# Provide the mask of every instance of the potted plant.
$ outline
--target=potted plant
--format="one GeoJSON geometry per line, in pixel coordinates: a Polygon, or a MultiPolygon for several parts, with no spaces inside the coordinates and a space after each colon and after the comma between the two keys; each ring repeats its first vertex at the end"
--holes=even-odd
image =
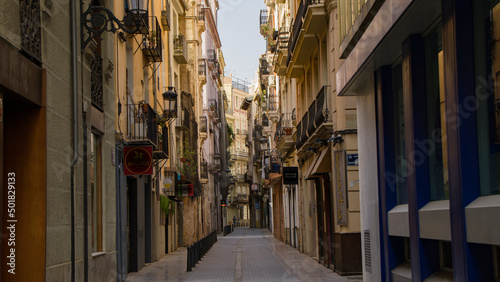
{"type": "Polygon", "coordinates": [[[192,179],[196,176],[197,170],[196,150],[191,150],[191,147],[188,141],[188,139],[185,139],[179,152],[181,164],[178,165],[178,169],[180,173],[182,180],[182,176],[183,176],[188,179],[192,179]]]}

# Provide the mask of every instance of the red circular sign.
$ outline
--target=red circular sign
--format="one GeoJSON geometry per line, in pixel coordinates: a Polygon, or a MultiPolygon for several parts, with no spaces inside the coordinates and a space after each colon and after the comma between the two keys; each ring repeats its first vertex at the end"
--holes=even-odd
{"type": "Polygon", "coordinates": [[[125,175],[152,175],[152,149],[151,145],[146,147],[124,147],[124,157],[125,175]]]}

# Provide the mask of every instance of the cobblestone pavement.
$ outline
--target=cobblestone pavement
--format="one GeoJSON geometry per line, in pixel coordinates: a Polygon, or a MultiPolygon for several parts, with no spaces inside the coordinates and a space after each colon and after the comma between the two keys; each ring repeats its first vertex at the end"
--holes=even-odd
{"type": "Polygon", "coordinates": [[[167,255],[159,261],[149,265],[136,273],[129,273],[127,281],[131,282],[150,281],[274,281],[363,281],[360,276],[346,278],[338,275],[308,256],[301,253],[296,249],[277,240],[267,229],[236,228],[234,232],[225,237],[219,237],[217,242],[191,272],[186,272],[187,250],[183,248],[167,255]]]}

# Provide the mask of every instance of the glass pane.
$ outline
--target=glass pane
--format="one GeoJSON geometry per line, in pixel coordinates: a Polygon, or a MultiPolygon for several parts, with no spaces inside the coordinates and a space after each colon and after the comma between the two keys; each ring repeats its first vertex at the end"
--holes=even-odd
{"type": "Polygon", "coordinates": [[[481,12],[475,14],[475,33],[477,34],[475,42],[476,82],[476,99],[478,107],[477,111],[478,145],[480,173],[481,195],[486,196],[500,193],[500,102],[500,59],[500,41],[497,40],[500,38],[500,4],[496,4],[489,6],[490,1],[474,1],[476,10],[481,12]]]}
{"type": "Polygon", "coordinates": [[[415,140],[416,150],[427,151],[429,158],[429,168],[431,197],[431,201],[449,199],[449,192],[447,154],[444,88],[442,38],[442,27],[439,23],[425,39],[425,52],[426,84],[427,112],[427,116],[428,136],[427,140],[415,140]]]}
{"type": "Polygon", "coordinates": [[[400,64],[393,68],[392,75],[393,73],[393,84],[394,118],[394,138],[396,162],[396,178],[397,200],[397,204],[408,204],[408,195],[406,182],[407,174],[407,163],[405,149],[404,105],[403,100],[403,89],[402,68],[400,64]]]}

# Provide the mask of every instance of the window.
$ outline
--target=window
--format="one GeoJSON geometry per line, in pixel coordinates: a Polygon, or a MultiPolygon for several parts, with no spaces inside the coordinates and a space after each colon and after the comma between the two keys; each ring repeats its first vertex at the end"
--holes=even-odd
{"type": "Polygon", "coordinates": [[[494,268],[495,274],[494,272],[495,277],[495,281],[500,281],[500,247],[496,246],[494,246],[493,254],[494,258],[493,260],[494,264],[494,268]]]}
{"type": "MultiPolygon", "coordinates": [[[[474,1],[475,7],[483,13],[474,13],[476,17],[474,23],[475,34],[477,34],[474,47],[475,51],[476,95],[477,111],[475,107],[472,109],[477,116],[479,165],[481,189],[480,192],[482,196],[492,195],[500,193],[500,82],[500,61],[498,60],[500,53],[500,21],[500,4],[496,1],[474,1]],[[490,2],[496,3],[488,7],[490,2]]],[[[464,105],[465,110],[469,108],[464,105]]]]}
{"type": "Polygon", "coordinates": [[[92,234],[92,252],[99,252],[103,250],[102,243],[102,149],[101,136],[100,136],[92,132],[91,137],[91,184],[91,206],[92,234]]]}
{"type": "Polygon", "coordinates": [[[442,27],[439,23],[425,38],[425,57],[426,79],[427,117],[427,130],[428,128],[427,140],[415,140],[416,150],[428,150],[429,169],[431,193],[431,201],[442,200],[449,199],[447,151],[444,88],[442,38],[442,27]]]}
{"type": "Polygon", "coordinates": [[[452,249],[451,242],[448,242],[440,241],[440,260],[441,268],[448,270],[452,270],[453,268],[453,262],[452,249]]]}
{"type": "Polygon", "coordinates": [[[404,108],[403,97],[403,89],[402,68],[400,63],[392,69],[393,92],[394,120],[394,137],[396,164],[396,178],[397,200],[397,204],[408,204],[408,194],[406,182],[407,174],[407,164],[405,148],[404,108]]]}

